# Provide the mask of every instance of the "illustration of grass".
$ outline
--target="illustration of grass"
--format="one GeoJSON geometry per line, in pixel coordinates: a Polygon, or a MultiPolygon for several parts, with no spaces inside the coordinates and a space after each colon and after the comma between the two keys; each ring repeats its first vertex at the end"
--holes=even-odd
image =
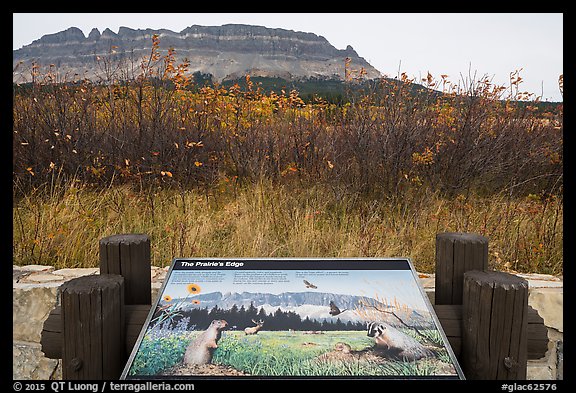
{"type": "MultiPolygon", "coordinates": [[[[366,357],[355,355],[349,358],[330,358],[325,354],[333,353],[336,342],[347,342],[353,352],[360,354],[370,350],[373,345],[372,340],[366,336],[365,331],[336,331],[315,335],[309,335],[299,332],[277,331],[261,331],[258,335],[246,336],[241,331],[224,331],[211,363],[231,367],[252,376],[423,376],[436,374],[437,363],[426,360],[415,362],[406,362],[366,357]]],[[[157,375],[166,370],[181,363],[187,345],[199,332],[190,332],[168,333],[145,337],[133,364],[131,375],[157,375]]],[[[445,355],[443,361],[449,360],[445,355]]]]}

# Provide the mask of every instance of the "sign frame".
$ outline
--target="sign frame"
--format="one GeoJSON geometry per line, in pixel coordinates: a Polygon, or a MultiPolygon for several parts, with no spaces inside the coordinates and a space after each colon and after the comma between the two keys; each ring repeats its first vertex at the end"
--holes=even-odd
{"type": "MultiPolygon", "coordinates": [[[[411,259],[406,257],[392,258],[369,258],[359,257],[337,258],[296,257],[278,258],[255,257],[225,258],[221,257],[211,258],[207,257],[197,258],[173,258],[163,283],[150,310],[121,375],[120,380],[157,379],[233,379],[249,380],[254,379],[327,379],[374,379],[378,380],[393,379],[438,379],[461,380],[465,379],[464,375],[437,316],[414,268],[411,259]],[[221,375],[181,374],[176,377],[164,375],[130,375],[130,372],[151,323],[158,309],[165,306],[165,293],[175,272],[188,271],[198,272],[203,271],[219,272],[224,271],[264,272],[279,271],[317,272],[328,271],[343,272],[372,270],[377,271],[409,271],[422,304],[429,313],[429,317],[443,344],[443,348],[450,364],[453,368],[453,373],[448,375],[433,375],[429,376],[411,375],[398,376],[394,375],[385,376],[364,374],[360,375],[335,376],[285,375],[278,376],[266,375],[221,375]]],[[[308,284],[315,285],[303,279],[308,290],[308,284]]],[[[393,315],[399,320],[407,326],[398,315],[393,315]]],[[[264,283],[258,287],[263,288],[264,283]]]]}

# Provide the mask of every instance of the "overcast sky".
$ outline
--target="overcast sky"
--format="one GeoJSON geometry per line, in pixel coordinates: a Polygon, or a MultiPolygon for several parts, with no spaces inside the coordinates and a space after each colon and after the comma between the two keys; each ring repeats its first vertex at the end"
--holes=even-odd
{"type": "Polygon", "coordinates": [[[477,79],[487,75],[497,84],[509,84],[510,73],[519,69],[524,82],[520,89],[542,97],[544,101],[563,101],[558,86],[558,76],[563,73],[563,13],[340,13],[120,13],[116,14],[92,13],[54,13],[50,14],[16,13],[13,17],[13,49],[19,49],[46,34],[52,34],[74,26],[80,28],[86,36],[94,26],[102,32],[106,27],[117,33],[120,25],[135,29],[163,28],[178,32],[192,25],[215,26],[231,23],[249,24],[314,33],[324,37],[339,50],[351,45],[358,54],[386,76],[394,77],[401,71],[418,80],[429,72],[437,79],[444,73],[452,83],[476,74],[477,79]]]}

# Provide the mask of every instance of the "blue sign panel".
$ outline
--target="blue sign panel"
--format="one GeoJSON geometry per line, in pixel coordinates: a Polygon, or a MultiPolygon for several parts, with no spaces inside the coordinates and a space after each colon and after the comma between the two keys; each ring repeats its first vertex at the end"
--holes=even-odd
{"type": "Polygon", "coordinates": [[[409,259],[289,259],[248,259],[186,258],[173,261],[162,288],[138,339],[122,375],[123,379],[184,378],[263,378],[276,377],[301,379],[352,378],[401,379],[405,378],[464,379],[458,363],[409,259]]]}

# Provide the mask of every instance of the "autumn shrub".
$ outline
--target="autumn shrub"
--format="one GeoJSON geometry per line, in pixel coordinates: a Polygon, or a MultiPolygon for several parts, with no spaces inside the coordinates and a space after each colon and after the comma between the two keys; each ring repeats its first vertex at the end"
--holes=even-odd
{"type": "Polygon", "coordinates": [[[349,78],[350,92],[345,102],[336,104],[318,98],[306,104],[296,91],[265,92],[246,75],[244,86],[195,85],[190,80],[186,62],[177,64],[172,49],[163,54],[156,36],[148,58],[118,60],[112,55],[100,58],[93,79],[63,77],[52,67],[43,75],[32,65],[33,83],[13,86],[13,174],[15,259],[16,263],[38,263],[50,257],[62,264],[85,265],[93,257],[79,250],[64,255],[58,245],[71,241],[78,246],[115,231],[143,231],[167,242],[159,247],[171,249],[166,255],[214,255],[226,251],[228,255],[347,256],[420,255],[430,264],[431,248],[420,244],[433,238],[436,232],[450,229],[488,233],[499,245],[493,245],[502,263],[521,270],[526,266],[561,272],[563,161],[563,105],[545,106],[537,98],[520,91],[521,76],[512,72],[509,86],[494,86],[487,77],[470,77],[453,84],[444,74],[437,80],[430,74],[418,82],[404,74],[371,82],[349,78]],[[226,249],[210,249],[194,244],[201,232],[226,249]],[[250,245],[240,250],[230,237],[250,245]],[[223,208],[232,212],[242,211],[241,216],[225,216],[223,208]]]}

